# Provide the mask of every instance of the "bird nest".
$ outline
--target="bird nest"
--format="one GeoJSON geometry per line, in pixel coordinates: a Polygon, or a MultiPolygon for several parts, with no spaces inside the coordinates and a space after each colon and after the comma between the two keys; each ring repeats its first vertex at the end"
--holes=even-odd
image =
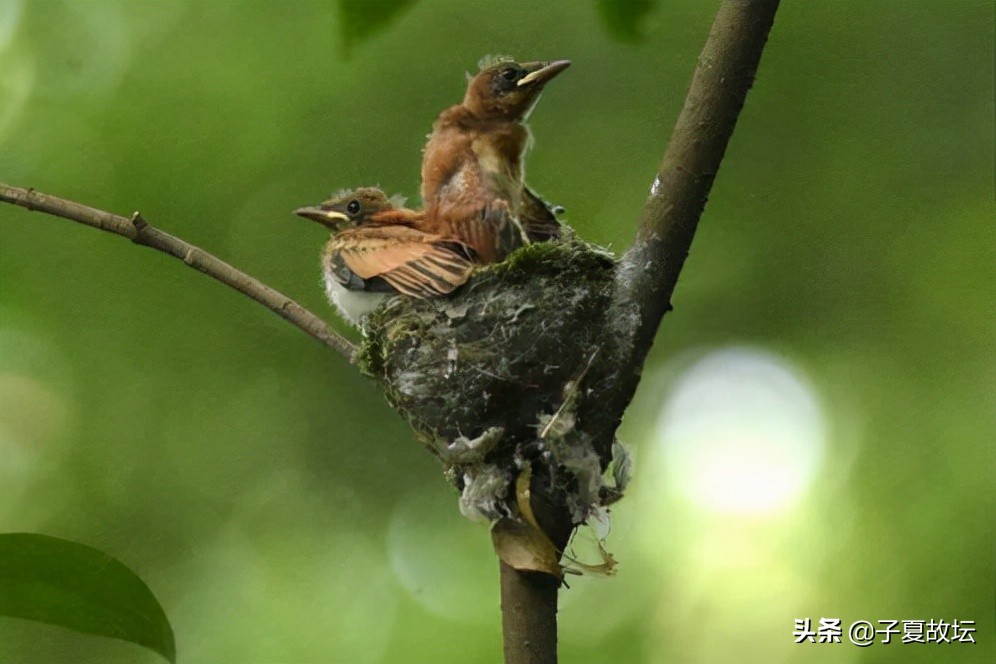
{"type": "Polygon", "coordinates": [[[392,298],[371,315],[360,357],[360,368],[379,381],[390,404],[410,423],[420,440],[443,462],[447,478],[462,492],[461,509],[467,516],[490,519],[516,515],[514,482],[527,466],[569,509],[573,525],[585,522],[615,490],[603,483],[604,460],[599,457],[579,421],[578,402],[584,397],[586,372],[598,354],[611,347],[611,326],[605,321],[613,293],[615,261],[609,252],[572,238],[523,246],[502,263],[480,268],[465,285],[449,297],[433,299],[392,298]]]}

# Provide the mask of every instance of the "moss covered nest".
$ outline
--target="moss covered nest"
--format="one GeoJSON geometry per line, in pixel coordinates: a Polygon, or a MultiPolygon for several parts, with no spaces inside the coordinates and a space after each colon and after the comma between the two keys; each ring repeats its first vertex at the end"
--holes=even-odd
{"type": "Polygon", "coordinates": [[[370,316],[359,358],[362,370],[379,381],[389,403],[410,423],[420,440],[443,461],[448,477],[464,493],[460,506],[466,514],[490,519],[510,515],[509,487],[525,463],[540,462],[551,485],[567,493],[576,524],[582,522],[597,505],[603,469],[591,445],[575,426],[574,404],[585,375],[595,356],[611,345],[605,322],[613,291],[615,260],[607,251],[572,238],[523,246],[502,263],[479,269],[466,284],[447,298],[421,300],[393,297],[370,316]]]}

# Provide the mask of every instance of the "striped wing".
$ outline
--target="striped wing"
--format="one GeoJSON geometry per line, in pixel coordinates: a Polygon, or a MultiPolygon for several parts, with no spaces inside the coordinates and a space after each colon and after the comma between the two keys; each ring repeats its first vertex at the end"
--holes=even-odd
{"type": "Polygon", "coordinates": [[[470,250],[462,242],[426,233],[402,226],[350,228],[332,238],[331,246],[348,269],[364,280],[381,278],[402,294],[418,298],[434,297],[447,294],[465,282],[473,267],[470,250]]]}

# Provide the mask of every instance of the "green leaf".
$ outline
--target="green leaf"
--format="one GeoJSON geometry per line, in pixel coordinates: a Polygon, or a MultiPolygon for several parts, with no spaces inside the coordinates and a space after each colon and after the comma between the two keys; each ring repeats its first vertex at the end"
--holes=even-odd
{"type": "Polygon", "coordinates": [[[155,651],[174,664],[176,660],[174,636],[164,611],[145,583],[122,563],[94,548],[49,536],[25,533],[0,534],[0,615],[45,622],[88,634],[112,637],[135,643],[155,651]]]}
{"type": "Polygon", "coordinates": [[[360,43],[376,33],[384,29],[398,16],[415,3],[415,0],[339,0],[339,15],[340,31],[343,41],[346,58],[350,54],[353,46],[360,43]]]}
{"type": "Polygon", "coordinates": [[[655,0],[596,0],[596,7],[603,24],[611,35],[620,41],[637,42],[643,39],[641,23],[654,8],[656,4],[655,0]]]}

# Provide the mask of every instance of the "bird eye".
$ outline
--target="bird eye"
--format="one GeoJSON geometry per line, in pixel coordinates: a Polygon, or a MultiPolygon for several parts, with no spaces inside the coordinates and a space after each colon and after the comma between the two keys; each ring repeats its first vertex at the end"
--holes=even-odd
{"type": "Polygon", "coordinates": [[[514,68],[506,68],[501,72],[501,76],[508,81],[513,81],[517,79],[519,74],[518,70],[514,68]]]}
{"type": "Polygon", "coordinates": [[[347,212],[351,215],[355,215],[359,213],[361,206],[359,201],[354,199],[354,200],[349,201],[346,207],[347,212]]]}

